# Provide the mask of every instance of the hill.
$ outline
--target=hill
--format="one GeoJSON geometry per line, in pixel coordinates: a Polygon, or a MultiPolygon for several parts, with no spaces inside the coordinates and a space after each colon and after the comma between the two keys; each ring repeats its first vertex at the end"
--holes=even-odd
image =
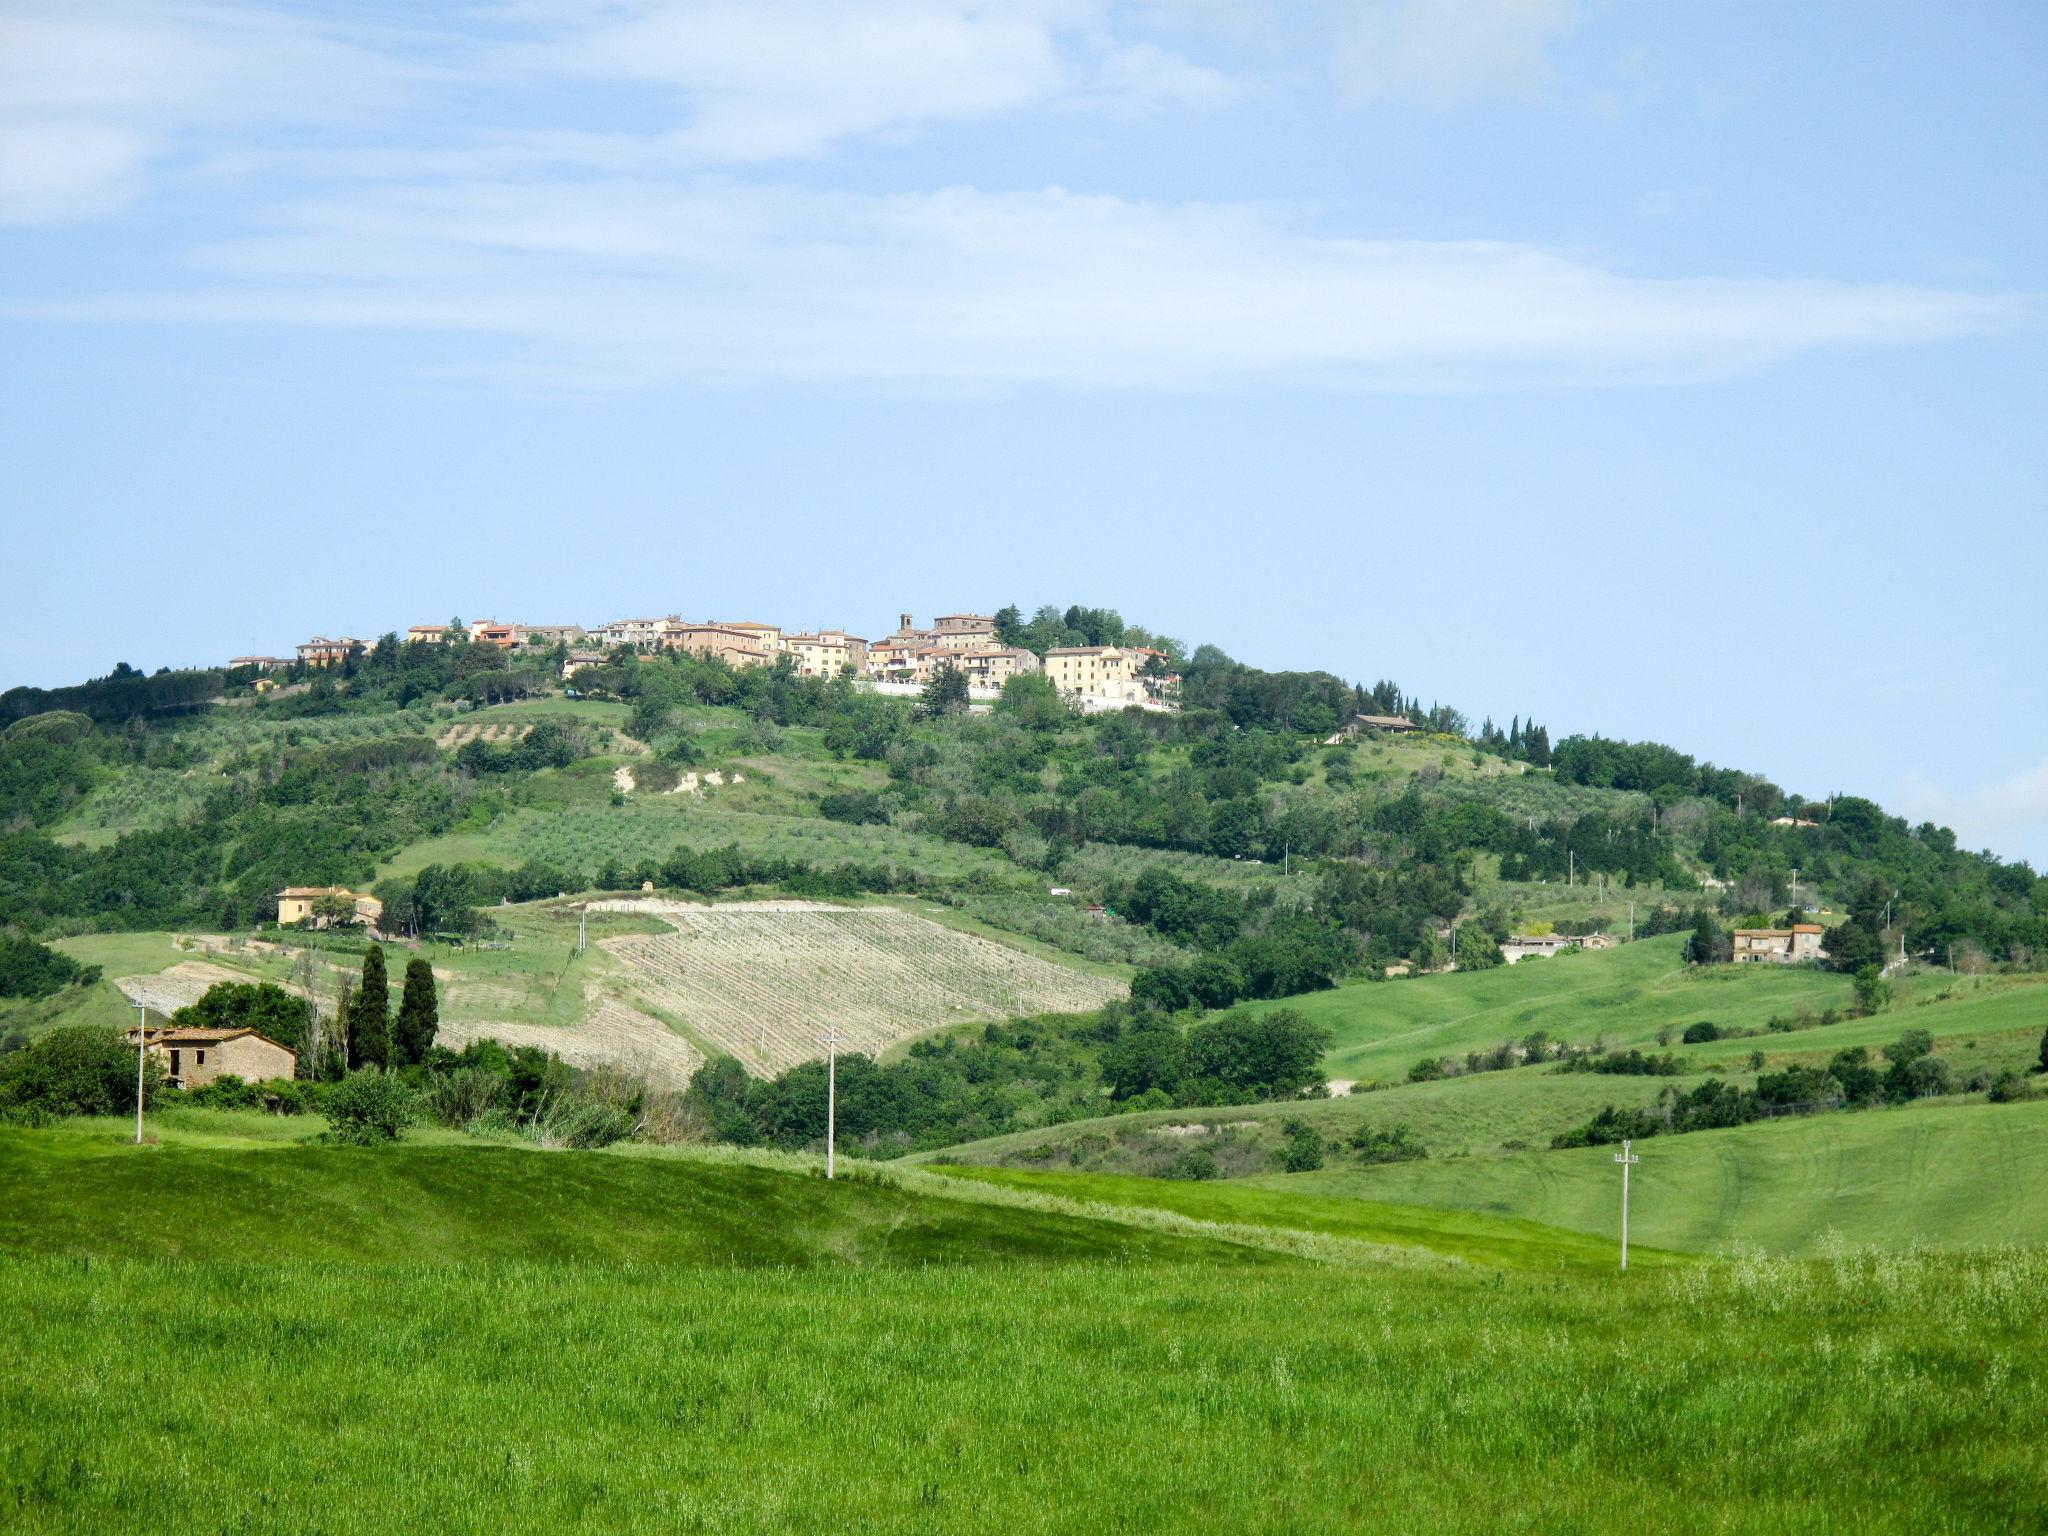
{"type": "MultiPolygon", "coordinates": [[[[1894,1250],[2048,1244],[2048,1101],[2019,1104],[1930,1103],[1891,1110],[1817,1116],[1660,1138],[1636,1144],[1641,1160],[1632,1177],[1631,1236],[1647,1243],[1695,1253],[1753,1248],[1781,1256],[1820,1253],[1837,1244],[1894,1250]]],[[[1589,1234],[1611,1235],[1617,1230],[1619,1189],[1611,1148],[1593,1147],[1253,1178],[1256,1189],[1412,1204],[1513,1217],[1589,1234]]]]}
{"type": "Polygon", "coordinates": [[[0,1253],[81,1259],[172,1259],[216,1264],[278,1261],[422,1264],[527,1261],[674,1266],[908,1265],[1095,1260],[1244,1263],[1271,1257],[1258,1249],[1048,1210],[956,1199],[856,1175],[827,1183],[812,1166],[773,1167],[722,1159],[544,1153],[529,1149],[448,1141],[369,1150],[279,1140],[276,1120],[187,1110],[172,1117],[166,1145],[134,1149],[113,1122],[80,1121],[55,1131],[0,1130],[0,1253]]]}

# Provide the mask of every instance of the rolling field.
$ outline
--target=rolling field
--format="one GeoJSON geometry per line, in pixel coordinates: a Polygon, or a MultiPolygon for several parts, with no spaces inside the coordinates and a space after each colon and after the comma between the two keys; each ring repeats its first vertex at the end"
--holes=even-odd
{"type": "Polygon", "coordinates": [[[849,908],[802,902],[692,904],[628,899],[597,904],[603,910],[653,913],[675,930],[670,935],[604,939],[603,948],[623,966],[632,993],[706,1047],[734,1056],[755,1073],[769,1076],[823,1054],[819,1039],[830,1025],[844,1036],[843,1052],[876,1054],[913,1037],[973,1019],[1087,1011],[1124,991],[1119,983],[887,907],[849,908]]]}
{"type": "MultiPolygon", "coordinates": [[[[2048,1099],[2016,1104],[1931,1102],[1903,1107],[1791,1118],[1639,1142],[1632,1182],[1631,1237],[1648,1244],[1698,1253],[1748,1246],[1781,1255],[1813,1254],[1836,1242],[1895,1250],[2048,1243],[2048,1099]]],[[[1260,1177],[1244,1182],[1257,1187],[1506,1215],[1584,1233],[1614,1234],[1618,1223],[1619,1185],[1611,1148],[1597,1147],[1260,1177]]]]}
{"type": "Polygon", "coordinates": [[[1187,1128],[1202,1127],[1217,1131],[1256,1129],[1263,1145],[1278,1148],[1282,1121],[1305,1120],[1327,1139],[1340,1141],[1362,1124],[1385,1130],[1403,1124],[1437,1157],[1492,1153],[1506,1143],[1545,1147],[1553,1134],[1584,1121],[1606,1104],[1648,1105],[1668,1083],[1687,1088],[1701,1079],[1555,1074],[1539,1069],[1519,1069],[1328,1099],[1286,1101],[1238,1106],[1154,1110],[1082,1120],[984,1139],[905,1159],[914,1163],[942,1161],[1024,1168],[1074,1167],[1109,1172],[1146,1161],[1146,1151],[1170,1152],[1202,1143],[1187,1128]]]}
{"type": "MultiPolygon", "coordinates": [[[[1009,1189],[1027,1190],[1119,1209],[1160,1209],[1205,1222],[1309,1232],[1396,1248],[1414,1248],[1475,1264],[1548,1272],[1606,1273],[1616,1266],[1616,1248],[1608,1241],[1517,1218],[1457,1210],[1443,1211],[1305,1191],[1296,1181],[1258,1185],[1250,1181],[1197,1182],[1105,1175],[969,1167],[942,1163],[934,1170],[944,1176],[1009,1189]]],[[[1684,1261],[1676,1256],[1646,1246],[1633,1260],[1648,1268],[1684,1261]]]]}
{"type": "Polygon", "coordinates": [[[0,1487],[11,1531],[387,1532],[395,1530],[1098,1532],[1103,1530],[1553,1532],[1716,1530],[2007,1531],[2033,1522],[2047,1469],[2048,1369],[2037,1343],[2048,1312],[2044,1253],[1647,1264],[1622,1277],[1572,1266],[1497,1267],[1477,1249],[1512,1232],[1540,1252],[1541,1230],[1308,1197],[1246,1207],[1242,1191],[1186,1190],[1188,1202],[1310,1228],[1396,1223],[1475,1247],[1469,1263],[1320,1263],[1204,1236],[1025,1205],[1029,1192],[927,1177],[908,1189],[720,1160],[462,1147],[127,1148],[86,1126],[0,1135],[0,1487]]]}
{"type": "MultiPolygon", "coordinates": [[[[1459,1056],[1540,1030],[1577,1046],[1603,1039],[1613,1046],[1657,1049],[1657,1032],[1707,1020],[1727,1030],[1764,1030],[1769,1018],[1817,1017],[1829,1007],[1847,1013],[1853,1000],[1849,978],[1815,970],[1764,965],[1687,968],[1681,958],[1683,935],[1667,935],[1615,948],[1483,971],[1394,982],[1349,982],[1329,991],[1252,1006],[1294,1008],[1331,1030],[1335,1041],[1324,1063],[1330,1077],[1401,1082],[1414,1062],[1428,1056],[1459,1056]]],[[[1896,1005],[1877,1018],[1717,1044],[1718,1055],[1792,1051],[1832,1044],[1883,1043],[1905,1028],[1922,1027],[1939,1035],[1973,1028],[1955,1008],[2008,998],[1988,1028],[2018,1029],[2032,1016],[2048,1025],[2048,978],[1997,978],[1978,989],[1974,979],[1927,972],[1900,980],[1896,1005]]]]}

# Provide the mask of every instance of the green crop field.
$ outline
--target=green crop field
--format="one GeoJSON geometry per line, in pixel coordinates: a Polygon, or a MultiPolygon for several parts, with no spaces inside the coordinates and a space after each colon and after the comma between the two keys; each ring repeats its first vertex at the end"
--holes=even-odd
{"type": "Polygon", "coordinates": [[[12,1347],[0,1349],[0,1495],[14,1531],[499,1532],[508,1529],[1013,1531],[1408,1529],[1466,1533],[1683,1529],[1755,1532],[1847,1527],[1873,1532],[2014,1530],[2034,1520],[2047,1467],[2048,1370],[2036,1345],[2048,1311],[2048,1264],[2040,1253],[1644,1264],[1626,1277],[1575,1266],[1496,1267],[1481,1250],[1514,1234],[1534,1253],[1574,1242],[1509,1222],[1412,1212],[1408,1227],[1471,1248],[1471,1262],[1346,1259],[1338,1230],[1364,1235],[1404,1213],[1316,1196],[1245,1206],[1242,1190],[1167,1191],[1205,1215],[1297,1224],[1333,1247],[1324,1263],[1048,1201],[1038,1193],[925,1176],[905,1188],[735,1161],[429,1145],[368,1152],[294,1144],[201,1145],[172,1128],[156,1147],[122,1147],[115,1128],[85,1121],[55,1132],[0,1132],[0,1295],[12,1347]]]}
{"type": "MultiPolygon", "coordinates": [[[[1837,1242],[1890,1249],[2048,1243],[2048,1102],[1993,1104],[1937,1101],[1903,1107],[1801,1117],[1641,1141],[1632,1181],[1631,1234],[1643,1242],[1686,1251],[1717,1251],[1743,1245],[1778,1254],[1809,1254],[1837,1242]]],[[[1262,1177],[1247,1181],[1259,1186],[1506,1215],[1585,1233],[1616,1233],[1620,1190],[1611,1147],[1595,1147],[1262,1177]]]]}

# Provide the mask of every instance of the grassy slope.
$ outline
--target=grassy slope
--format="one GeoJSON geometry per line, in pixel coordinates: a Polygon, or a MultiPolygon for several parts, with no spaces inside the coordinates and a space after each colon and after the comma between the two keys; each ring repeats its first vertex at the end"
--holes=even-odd
{"type": "Polygon", "coordinates": [[[1274,1267],[1256,1278],[1217,1267],[1116,1264],[738,1270],[598,1265],[148,1265],[0,1258],[0,1304],[27,1350],[0,1348],[0,1489],[12,1531],[501,1532],[509,1531],[1323,1532],[1349,1529],[1473,1533],[1852,1530],[1863,1533],[2005,1531],[2035,1526],[2047,1467],[2048,1369],[2038,1348],[2048,1265],[2010,1258],[1834,1266],[1688,1266],[1618,1278],[1274,1267]]]}
{"type": "MultiPolygon", "coordinates": [[[[1892,1249],[2048,1242],[2048,1100],[2008,1105],[1945,1102],[1781,1120],[1642,1142],[1632,1182],[1631,1237],[1676,1250],[1711,1251],[1742,1243],[1780,1254],[1813,1253],[1836,1235],[1852,1244],[1892,1249]]],[[[1617,1230],[1619,1189],[1611,1148],[1590,1148],[1264,1177],[1243,1182],[1258,1188],[1401,1202],[1505,1215],[1587,1233],[1611,1234],[1617,1230]]]]}
{"type": "MultiPolygon", "coordinates": [[[[1614,1251],[1604,1242],[1534,1222],[1463,1211],[1440,1211],[1355,1198],[1329,1197],[1288,1186],[1254,1187],[1245,1181],[1205,1182],[940,1165],[947,1176],[1123,1208],[1150,1208],[1170,1211],[1202,1221],[1289,1229],[1400,1247],[1414,1247],[1476,1263],[1517,1269],[1605,1271],[1614,1265],[1614,1251]]],[[[1644,1263],[1673,1263],[1672,1255],[1645,1249],[1644,1263]]]]}
{"type": "Polygon", "coordinates": [[[1683,936],[1670,935],[1600,952],[1529,962],[1493,970],[1386,983],[1351,982],[1329,991],[1265,1006],[1295,1007],[1332,1031],[1335,1043],[1325,1063],[1331,1076],[1400,1081],[1414,1062],[1426,1055],[1457,1055],[1541,1030],[1572,1043],[1589,1043],[1601,1035],[1619,1045],[1654,1045],[1658,1028],[1706,1019],[1734,1028],[1761,1027],[1772,1014],[1792,1015],[1802,1008],[1849,1007],[1848,979],[1801,968],[1685,968],[1680,959],[1683,936]]]}
{"type": "Polygon", "coordinates": [[[1253,1262],[1271,1257],[1256,1250],[1044,1211],[1009,1208],[735,1162],[545,1153],[523,1148],[452,1144],[360,1149],[288,1144],[253,1149],[236,1138],[208,1146],[190,1136],[137,1150],[114,1122],[86,1121],[49,1131],[0,1131],[0,1253],[102,1258],[155,1258],[242,1262],[278,1259],[409,1263],[506,1260],[697,1265],[911,1264],[1082,1259],[1253,1262]]]}
{"type": "MultiPolygon", "coordinates": [[[[1282,1120],[1306,1119],[1328,1138],[1342,1140],[1360,1123],[1382,1128],[1404,1123],[1437,1155],[1493,1151],[1509,1140],[1540,1146],[1559,1130],[1587,1119],[1606,1103],[1650,1104],[1670,1079],[1622,1078],[1593,1075],[1561,1075],[1527,1069],[1398,1088],[1341,1098],[1217,1108],[1170,1109],[1092,1119],[994,1137],[912,1157],[909,1161],[1059,1165],[1071,1150],[1084,1156],[1099,1139],[1159,1133],[1163,1127],[1256,1125],[1276,1138],[1282,1120]]],[[[1682,1087],[1698,1079],[1676,1079],[1682,1087]]]]}

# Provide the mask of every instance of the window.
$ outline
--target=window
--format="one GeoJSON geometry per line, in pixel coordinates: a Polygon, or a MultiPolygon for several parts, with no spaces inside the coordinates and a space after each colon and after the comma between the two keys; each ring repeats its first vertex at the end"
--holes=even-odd
{"type": "Polygon", "coordinates": [[[205,1058],[206,1052],[202,1049],[195,1051],[195,1059],[196,1065],[204,1066],[205,1062],[205,1058]]]}
{"type": "Polygon", "coordinates": [[[170,1052],[170,1076],[175,1077],[181,1075],[181,1051],[174,1047],[170,1052]]]}

